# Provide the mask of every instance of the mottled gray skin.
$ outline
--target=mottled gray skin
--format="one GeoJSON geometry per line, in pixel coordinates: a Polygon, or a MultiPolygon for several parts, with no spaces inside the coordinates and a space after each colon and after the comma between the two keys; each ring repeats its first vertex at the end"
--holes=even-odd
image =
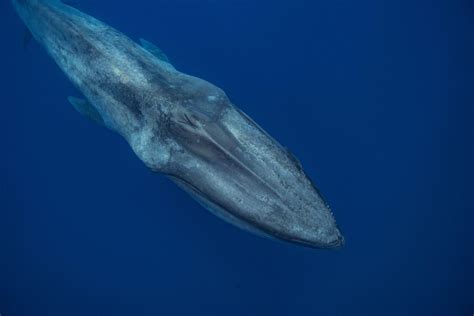
{"type": "Polygon", "coordinates": [[[14,7],[35,38],[47,51],[73,83],[102,116],[106,126],[123,136],[140,159],[151,169],[166,175],[188,192],[213,213],[227,221],[254,233],[319,248],[337,248],[343,246],[343,239],[329,208],[296,159],[247,116],[233,105],[221,89],[201,79],[184,74],[176,70],[169,64],[159,59],[124,35],[102,22],[58,1],[24,0],[14,0],[14,7]]]}

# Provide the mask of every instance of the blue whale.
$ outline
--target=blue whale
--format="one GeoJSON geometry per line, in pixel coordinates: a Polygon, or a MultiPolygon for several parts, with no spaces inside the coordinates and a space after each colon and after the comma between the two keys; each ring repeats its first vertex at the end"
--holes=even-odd
{"type": "Polygon", "coordinates": [[[158,47],[144,40],[137,43],[108,25],[58,0],[13,0],[14,7],[34,38],[42,45],[78,90],[83,94],[83,98],[68,97],[72,106],[82,114],[121,135],[129,144],[138,157],[152,170],[168,177],[210,211],[224,220],[252,233],[317,248],[340,248],[344,243],[344,239],[327,204],[296,158],[232,103],[221,89],[206,81],[177,71],[158,47]]]}

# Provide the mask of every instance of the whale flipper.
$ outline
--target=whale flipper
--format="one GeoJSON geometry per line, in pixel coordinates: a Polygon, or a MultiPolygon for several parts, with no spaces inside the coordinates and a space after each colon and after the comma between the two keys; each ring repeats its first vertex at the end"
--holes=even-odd
{"type": "Polygon", "coordinates": [[[171,63],[169,59],[165,53],[159,48],[155,45],[148,41],[142,38],[139,39],[139,40],[142,47],[151,53],[156,57],[162,61],[163,61],[171,65],[171,63]]]}
{"type": "Polygon", "coordinates": [[[69,95],[68,100],[78,112],[85,116],[94,122],[100,125],[105,126],[104,120],[100,114],[87,100],[73,97],[69,95]]]}

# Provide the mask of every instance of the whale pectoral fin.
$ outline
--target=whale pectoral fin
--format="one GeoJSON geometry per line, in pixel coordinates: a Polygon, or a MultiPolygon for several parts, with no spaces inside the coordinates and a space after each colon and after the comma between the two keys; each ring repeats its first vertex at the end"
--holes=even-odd
{"type": "Polygon", "coordinates": [[[104,120],[100,114],[87,100],[73,97],[69,96],[68,100],[78,112],[100,125],[105,126],[104,120]]]}
{"type": "Polygon", "coordinates": [[[142,47],[151,53],[156,57],[162,61],[163,61],[171,65],[171,63],[169,59],[165,53],[159,48],[155,45],[148,41],[142,38],[139,39],[139,40],[142,47]]]}

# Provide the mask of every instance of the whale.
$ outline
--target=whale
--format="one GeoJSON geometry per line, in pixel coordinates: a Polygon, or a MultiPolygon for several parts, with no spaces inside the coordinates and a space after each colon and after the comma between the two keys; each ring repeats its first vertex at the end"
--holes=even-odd
{"type": "Polygon", "coordinates": [[[222,89],[204,80],[177,70],[166,55],[159,47],[144,39],[135,41],[114,28],[68,4],[55,0],[12,0],[13,7],[33,37],[46,51],[82,95],[67,97],[71,106],[84,116],[122,136],[139,159],[152,171],[167,177],[188,193],[205,208],[227,222],[257,235],[315,248],[328,249],[341,248],[346,242],[328,204],[297,158],[234,104],[222,89]]]}

